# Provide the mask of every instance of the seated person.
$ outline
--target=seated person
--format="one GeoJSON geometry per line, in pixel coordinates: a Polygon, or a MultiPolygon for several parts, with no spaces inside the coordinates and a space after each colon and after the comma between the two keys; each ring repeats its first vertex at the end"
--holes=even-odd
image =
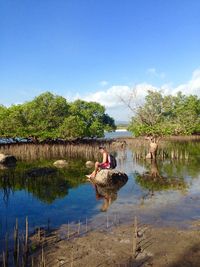
{"type": "Polygon", "coordinates": [[[99,152],[102,154],[103,158],[102,162],[100,163],[101,162],[96,162],[95,165],[95,169],[90,175],[86,175],[89,179],[91,178],[95,178],[96,175],[98,171],[100,171],[102,169],[108,169],[110,168],[109,155],[108,153],[104,147],[100,146],[99,148],[99,152]]]}

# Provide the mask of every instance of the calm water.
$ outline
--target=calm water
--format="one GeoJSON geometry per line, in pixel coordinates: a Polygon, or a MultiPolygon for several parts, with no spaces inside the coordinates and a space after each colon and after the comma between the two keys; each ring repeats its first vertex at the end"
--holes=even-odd
{"type": "Polygon", "coordinates": [[[0,239],[4,238],[6,230],[11,233],[16,219],[19,218],[19,223],[23,228],[26,215],[28,216],[31,230],[36,226],[45,226],[49,223],[51,227],[59,227],[70,222],[85,221],[86,217],[92,222],[97,224],[105,221],[108,213],[109,221],[116,217],[123,222],[131,221],[135,214],[144,221],[157,224],[175,224],[183,225],[186,221],[200,218],[199,208],[200,204],[200,142],[192,142],[188,143],[170,143],[165,145],[165,153],[169,156],[164,160],[157,160],[157,162],[153,162],[141,159],[136,161],[135,156],[136,149],[130,147],[125,150],[116,151],[118,165],[118,169],[127,173],[129,178],[127,183],[119,188],[104,189],[98,188],[99,196],[93,186],[89,183],[85,181],[85,174],[89,174],[90,170],[86,169],[84,160],[69,161],[69,166],[65,169],[59,169],[47,175],[31,171],[36,168],[52,168],[53,160],[46,160],[31,162],[19,162],[15,168],[7,169],[0,169],[0,239]],[[101,208],[107,204],[107,212],[101,212],[101,208]],[[105,194],[110,200],[110,206],[105,201],[105,194]],[[177,159],[171,159],[177,155],[177,159]]]}
{"type": "Polygon", "coordinates": [[[132,135],[133,134],[129,131],[117,131],[113,132],[106,132],[105,134],[105,138],[111,138],[126,137],[131,137],[132,135]]]}

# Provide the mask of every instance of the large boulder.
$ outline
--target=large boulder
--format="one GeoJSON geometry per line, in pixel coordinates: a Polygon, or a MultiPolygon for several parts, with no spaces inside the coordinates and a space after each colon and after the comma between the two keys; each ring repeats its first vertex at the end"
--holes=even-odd
{"type": "Polygon", "coordinates": [[[113,187],[119,187],[119,188],[127,182],[128,178],[128,177],[125,172],[121,172],[115,169],[114,170],[108,169],[104,169],[97,173],[97,174],[95,178],[94,177],[94,182],[95,184],[108,187],[108,186],[113,187]]]}
{"type": "Polygon", "coordinates": [[[0,153],[0,164],[8,165],[12,165],[16,164],[17,159],[12,155],[8,155],[0,153]]]}
{"type": "Polygon", "coordinates": [[[117,171],[118,170],[101,170],[96,176],[95,180],[93,182],[95,183],[96,197],[97,199],[102,198],[104,199],[101,209],[101,211],[107,211],[110,206],[117,198],[118,191],[127,183],[128,177],[125,173],[117,171]]]}

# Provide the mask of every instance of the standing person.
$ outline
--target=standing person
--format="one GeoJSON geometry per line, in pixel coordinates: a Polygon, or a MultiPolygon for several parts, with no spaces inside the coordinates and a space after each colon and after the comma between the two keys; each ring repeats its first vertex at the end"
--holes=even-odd
{"type": "Polygon", "coordinates": [[[100,169],[108,169],[110,168],[109,155],[106,149],[104,148],[106,147],[100,146],[99,148],[99,152],[102,154],[103,158],[102,162],[101,163],[97,161],[95,164],[95,169],[90,175],[86,175],[89,179],[91,178],[95,178],[95,177],[97,173],[100,169]]]}

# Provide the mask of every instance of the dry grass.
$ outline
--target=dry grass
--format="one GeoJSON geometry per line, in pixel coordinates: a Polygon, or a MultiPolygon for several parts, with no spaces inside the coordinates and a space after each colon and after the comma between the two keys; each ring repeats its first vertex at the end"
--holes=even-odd
{"type": "Polygon", "coordinates": [[[7,144],[0,144],[0,151],[1,153],[14,155],[17,159],[22,160],[34,160],[38,159],[67,158],[73,158],[82,157],[87,159],[92,158],[98,153],[98,147],[103,144],[109,151],[113,147],[119,147],[123,146],[124,142],[120,141],[108,140],[86,140],[83,142],[75,142],[55,143],[51,143],[37,144],[29,143],[7,144]]]}

